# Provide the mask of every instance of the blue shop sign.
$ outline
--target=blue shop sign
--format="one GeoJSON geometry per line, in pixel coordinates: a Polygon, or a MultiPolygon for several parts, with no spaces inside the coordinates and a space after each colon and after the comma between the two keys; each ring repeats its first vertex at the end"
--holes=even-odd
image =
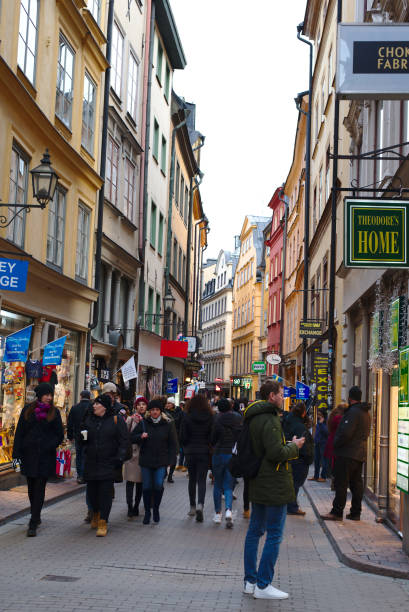
{"type": "Polygon", "coordinates": [[[172,379],[168,379],[167,384],[167,393],[177,393],[178,389],[178,378],[174,378],[172,379]]]}
{"type": "Polygon", "coordinates": [[[0,258],[0,290],[6,290],[18,292],[25,292],[26,288],[27,275],[28,271],[28,261],[15,260],[3,258],[0,258]]]}
{"type": "Polygon", "coordinates": [[[310,396],[310,390],[309,386],[297,380],[296,385],[296,399],[303,400],[308,400],[310,396]]]}

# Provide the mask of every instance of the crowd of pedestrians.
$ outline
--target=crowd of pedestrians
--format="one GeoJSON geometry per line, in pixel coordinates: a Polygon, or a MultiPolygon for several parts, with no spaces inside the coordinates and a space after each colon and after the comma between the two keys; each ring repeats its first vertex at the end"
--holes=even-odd
{"type": "MultiPolygon", "coordinates": [[[[318,408],[314,424],[304,402],[298,401],[289,412],[283,412],[283,388],[280,382],[269,380],[261,386],[259,399],[248,405],[246,400],[233,400],[222,397],[211,403],[206,395],[197,395],[178,407],[174,397],[156,396],[149,400],[137,395],[132,408],[120,403],[115,383],[105,383],[98,397],[92,399],[89,391],[81,391],[79,403],[72,407],[67,421],[67,437],[75,446],[78,484],[86,483],[87,521],[98,537],[106,537],[115,488],[113,483],[125,481],[127,517],[130,521],[139,516],[141,499],[144,509],[142,524],[160,523],[160,510],[166,483],[172,484],[175,469],[187,471],[188,515],[203,524],[208,474],[213,484],[214,523],[232,529],[234,523],[233,502],[237,479],[233,477],[232,460],[247,445],[258,468],[250,476],[243,470],[243,516],[250,519],[244,547],[244,593],[263,599],[284,599],[289,596],[272,585],[287,514],[303,517],[305,513],[298,504],[298,493],[307,478],[310,465],[314,462],[314,474],[309,480],[321,482],[332,476],[335,495],[331,511],[321,517],[325,520],[343,520],[348,486],[352,493],[351,511],[345,518],[359,521],[363,493],[362,472],[370,426],[369,405],[362,401],[359,387],[351,387],[347,404],[342,404],[333,409],[328,419],[325,411],[318,408]],[[259,542],[264,533],[266,538],[260,559],[257,563],[259,542]]],[[[16,430],[13,454],[27,480],[31,514],[27,536],[36,536],[40,524],[47,480],[55,474],[56,450],[63,440],[64,432],[59,410],[54,407],[52,388],[45,382],[36,387],[36,400],[23,408],[16,430]]]]}

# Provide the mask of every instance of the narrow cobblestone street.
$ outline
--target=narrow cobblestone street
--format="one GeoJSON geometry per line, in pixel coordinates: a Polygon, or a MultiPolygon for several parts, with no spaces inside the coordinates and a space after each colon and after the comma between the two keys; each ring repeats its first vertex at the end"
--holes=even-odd
{"type": "Polygon", "coordinates": [[[316,519],[305,494],[301,492],[301,502],[307,513],[305,518],[288,517],[284,540],[277,569],[277,585],[290,593],[290,599],[282,602],[257,601],[242,592],[242,551],[247,521],[241,518],[241,490],[238,488],[237,519],[232,532],[212,523],[212,488],[208,486],[205,521],[202,525],[187,517],[187,480],[184,474],[175,475],[175,484],[166,486],[162,508],[162,518],[159,525],[143,526],[140,518],[127,522],[123,486],[117,484],[108,537],[99,539],[82,520],[85,511],[84,496],[80,494],[49,507],[43,511],[43,523],[36,538],[25,538],[27,516],[0,527],[0,542],[2,557],[0,598],[2,611],[58,610],[62,612],[82,610],[126,611],[215,610],[237,611],[256,610],[344,612],[347,608],[356,611],[400,612],[408,607],[409,595],[409,581],[365,574],[348,568],[340,563],[316,519]]]}

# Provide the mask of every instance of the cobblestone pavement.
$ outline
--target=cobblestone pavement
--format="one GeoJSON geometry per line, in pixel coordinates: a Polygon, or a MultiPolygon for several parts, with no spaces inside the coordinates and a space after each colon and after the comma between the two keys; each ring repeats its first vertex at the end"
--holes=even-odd
{"type": "Polygon", "coordinates": [[[187,478],[181,473],[175,475],[175,485],[166,485],[162,508],[162,519],[159,525],[142,526],[140,518],[128,523],[124,499],[124,485],[118,485],[107,538],[98,538],[82,520],[85,512],[83,495],[71,497],[45,509],[37,538],[25,537],[27,517],[21,518],[0,527],[0,547],[2,558],[0,577],[0,610],[14,612],[57,610],[63,612],[83,610],[106,611],[228,611],[328,612],[344,612],[346,608],[359,612],[401,612],[408,609],[409,595],[409,581],[361,573],[340,563],[320,526],[304,493],[300,494],[302,505],[307,512],[306,518],[288,517],[274,584],[290,593],[290,600],[278,602],[256,600],[242,593],[242,551],[247,521],[241,517],[241,501],[237,501],[238,516],[232,531],[211,523],[212,511],[211,488],[209,484],[204,523],[199,525],[187,516],[187,478]]]}

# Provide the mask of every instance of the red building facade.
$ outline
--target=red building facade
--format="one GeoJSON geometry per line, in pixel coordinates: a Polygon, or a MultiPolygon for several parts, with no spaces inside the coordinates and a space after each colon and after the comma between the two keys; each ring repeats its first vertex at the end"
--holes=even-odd
{"type": "MultiPolygon", "coordinates": [[[[281,313],[282,283],[283,239],[284,217],[285,207],[284,202],[279,198],[283,188],[277,188],[271,200],[268,205],[272,210],[272,220],[270,237],[268,241],[270,265],[269,268],[269,298],[268,321],[267,349],[269,353],[280,354],[280,335],[281,313]]],[[[268,375],[278,372],[278,366],[272,366],[268,364],[268,375]]]]}

